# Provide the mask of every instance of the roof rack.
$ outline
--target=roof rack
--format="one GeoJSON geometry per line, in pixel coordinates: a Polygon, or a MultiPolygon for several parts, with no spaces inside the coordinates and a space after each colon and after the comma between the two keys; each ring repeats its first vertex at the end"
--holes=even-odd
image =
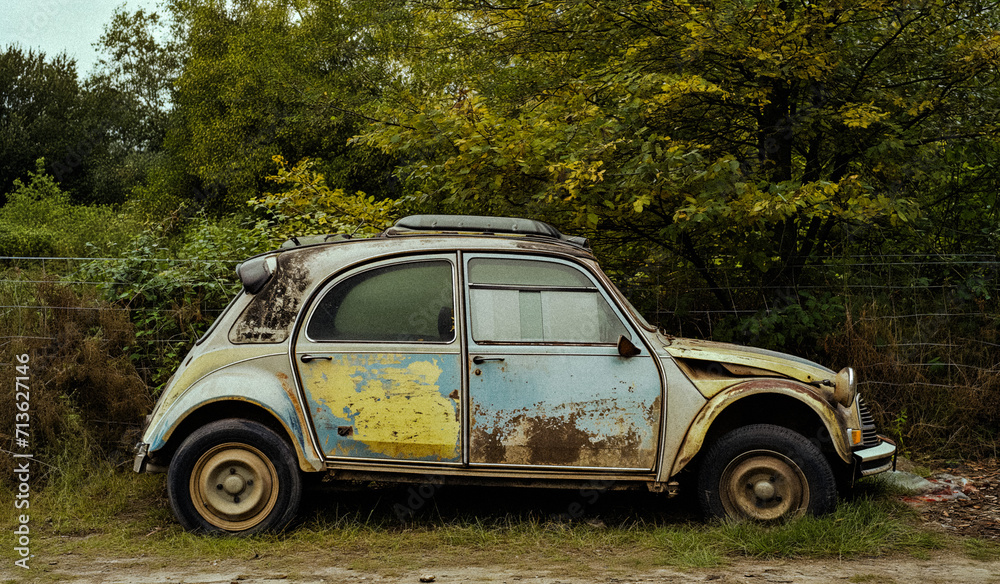
{"type": "Polygon", "coordinates": [[[585,237],[570,236],[563,234],[550,224],[535,220],[521,218],[456,215],[415,215],[402,218],[385,231],[385,235],[392,236],[426,234],[472,234],[552,238],[585,249],[589,249],[588,241],[585,237]]]}

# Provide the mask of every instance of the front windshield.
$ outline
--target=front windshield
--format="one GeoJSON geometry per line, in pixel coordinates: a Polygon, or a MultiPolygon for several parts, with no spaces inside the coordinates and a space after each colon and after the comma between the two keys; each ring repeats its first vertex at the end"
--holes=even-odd
{"type": "Polygon", "coordinates": [[[630,301],[609,278],[605,278],[611,289],[612,293],[624,304],[628,311],[638,322],[640,326],[652,332],[656,332],[657,328],[648,322],[645,318],[635,307],[630,301]]]}

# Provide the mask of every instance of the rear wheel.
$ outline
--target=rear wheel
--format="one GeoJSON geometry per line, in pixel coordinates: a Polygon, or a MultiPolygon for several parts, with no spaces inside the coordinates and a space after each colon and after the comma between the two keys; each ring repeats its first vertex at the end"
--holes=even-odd
{"type": "Polygon", "coordinates": [[[279,530],[285,527],[295,515],[301,499],[302,483],[294,451],[280,436],[262,424],[246,420],[228,419],[209,424],[196,431],[183,442],[170,464],[167,480],[169,498],[175,514],[182,525],[189,530],[243,534],[279,530]]]}
{"type": "Polygon", "coordinates": [[[822,514],[834,510],[837,500],[837,485],[830,465],[820,450],[800,434],[784,427],[761,424],[742,427],[727,433],[709,449],[701,466],[698,482],[699,500],[704,511],[709,516],[770,522],[784,521],[807,514],[822,514]]]}

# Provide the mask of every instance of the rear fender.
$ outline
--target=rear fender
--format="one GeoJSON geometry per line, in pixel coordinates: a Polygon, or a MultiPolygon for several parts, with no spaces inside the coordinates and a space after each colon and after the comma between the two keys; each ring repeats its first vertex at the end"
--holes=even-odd
{"type": "Polygon", "coordinates": [[[156,427],[147,430],[146,436],[151,454],[164,448],[184,422],[207,406],[221,402],[237,402],[254,405],[271,415],[283,428],[296,452],[300,468],[304,471],[318,471],[325,468],[323,460],[311,438],[306,413],[302,410],[293,381],[281,370],[287,368],[287,356],[271,356],[226,367],[207,375],[193,384],[169,406],[157,422],[156,427]],[[284,366],[273,362],[280,359],[284,366]]]}

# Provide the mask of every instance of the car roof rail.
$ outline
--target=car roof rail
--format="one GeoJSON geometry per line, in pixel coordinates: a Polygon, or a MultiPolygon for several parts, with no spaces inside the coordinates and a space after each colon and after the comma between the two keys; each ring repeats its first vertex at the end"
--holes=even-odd
{"type": "Polygon", "coordinates": [[[414,215],[400,219],[384,232],[385,236],[396,236],[438,234],[447,235],[468,234],[527,237],[537,237],[556,240],[585,249],[590,249],[587,238],[563,234],[553,226],[541,221],[521,218],[460,215],[414,215]]]}
{"type": "Polygon", "coordinates": [[[284,242],[280,245],[279,249],[285,249],[323,243],[347,241],[353,238],[349,235],[343,234],[328,234],[325,235],[294,236],[284,242]]]}

